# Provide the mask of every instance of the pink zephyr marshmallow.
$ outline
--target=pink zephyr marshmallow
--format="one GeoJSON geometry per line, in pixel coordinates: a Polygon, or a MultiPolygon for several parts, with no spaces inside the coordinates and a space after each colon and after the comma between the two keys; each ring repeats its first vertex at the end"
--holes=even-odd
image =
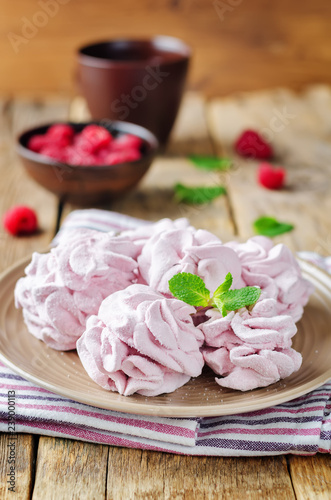
{"type": "Polygon", "coordinates": [[[273,245],[273,243],[270,239],[263,236],[255,236],[244,243],[230,242],[224,245],[234,250],[238,254],[242,267],[242,277],[246,285],[258,286],[262,289],[264,298],[267,297],[276,299],[278,304],[277,309],[278,314],[291,315],[296,323],[302,317],[303,311],[303,307],[307,304],[309,297],[313,291],[313,285],[307,280],[302,277],[300,268],[294,256],[288,247],[282,244],[273,245]]]}
{"type": "Polygon", "coordinates": [[[128,286],[137,280],[137,263],[131,256],[133,251],[131,242],[123,240],[119,241],[107,233],[90,230],[85,230],[78,234],[73,234],[73,245],[61,243],[46,254],[35,253],[30,264],[25,271],[27,275],[18,281],[15,290],[16,307],[23,307],[23,316],[29,332],[55,349],[62,350],[75,349],[77,339],[83,334],[87,318],[91,315],[97,313],[102,300],[110,294],[128,286]]]}
{"type": "Polygon", "coordinates": [[[213,293],[222,282],[229,271],[232,275],[234,288],[240,288],[244,284],[241,278],[241,265],[238,257],[233,250],[223,245],[219,238],[205,230],[197,230],[190,227],[182,230],[175,229],[162,232],[157,234],[148,240],[138,258],[138,263],[141,275],[144,281],[154,289],[164,294],[170,294],[168,282],[176,273],[186,272],[198,275],[203,279],[208,289],[213,293]]]}
{"type": "Polygon", "coordinates": [[[124,231],[120,234],[119,238],[133,243],[133,247],[135,250],[135,258],[137,258],[141,253],[144,246],[152,237],[165,231],[177,229],[185,229],[189,228],[194,229],[186,218],[181,218],[174,220],[166,218],[158,221],[158,222],[146,224],[146,225],[137,227],[136,229],[132,229],[124,231]]]}
{"type": "Polygon", "coordinates": [[[238,390],[244,391],[267,386],[289,376],[300,368],[302,361],[301,354],[290,348],[273,350],[263,349],[259,351],[246,346],[238,346],[230,351],[230,360],[234,367],[226,377],[214,379],[220,386],[238,390]]]}
{"type": "Polygon", "coordinates": [[[291,347],[292,342],[291,340],[297,331],[297,328],[292,317],[288,315],[278,315],[277,310],[277,302],[273,299],[260,299],[249,312],[245,307],[235,314],[233,311],[223,318],[221,313],[217,310],[211,310],[206,312],[210,319],[204,323],[200,324],[199,328],[205,336],[205,345],[213,347],[220,347],[224,346],[229,349],[236,345],[245,344],[261,349],[270,349],[291,347]]]}
{"type": "Polygon", "coordinates": [[[108,297],[101,304],[98,315],[88,319],[86,330],[77,343],[77,351],[87,372],[95,382],[107,389],[117,391],[127,396],[136,392],[148,396],[171,392],[184,384],[192,377],[200,375],[203,367],[203,357],[199,350],[203,340],[201,332],[194,326],[190,315],[195,312],[195,308],[177,299],[168,299],[145,285],[135,284],[108,297]]]}
{"type": "Polygon", "coordinates": [[[199,329],[205,334],[205,344],[201,350],[206,364],[216,373],[226,378],[215,380],[222,386],[243,391],[271,384],[297,370],[301,364],[301,355],[291,348],[292,338],[297,330],[292,316],[278,316],[277,311],[277,302],[273,299],[263,299],[258,301],[251,311],[243,308],[236,313],[232,312],[223,318],[220,312],[206,311],[210,318],[207,322],[199,325],[199,329]]]}

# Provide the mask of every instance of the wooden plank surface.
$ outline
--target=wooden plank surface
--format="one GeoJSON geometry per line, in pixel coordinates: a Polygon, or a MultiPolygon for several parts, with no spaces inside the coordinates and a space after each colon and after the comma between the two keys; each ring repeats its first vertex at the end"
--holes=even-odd
{"type": "Polygon", "coordinates": [[[194,457],[116,448],[110,448],[108,465],[107,500],[142,500],[148,498],[152,500],[195,499],[213,500],[217,498],[228,500],[244,498],[248,500],[259,499],[277,500],[282,497],[290,500],[295,498],[284,457],[244,458],[194,457]]]}
{"type": "Polygon", "coordinates": [[[289,468],[295,493],[297,500],[329,500],[331,496],[331,462],[329,454],[325,455],[321,455],[306,457],[290,456],[288,460],[289,462],[289,468]]]}
{"type": "Polygon", "coordinates": [[[36,444],[37,438],[31,435],[15,434],[0,434],[0,498],[3,500],[15,499],[26,500],[30,500],[34,481],[34,462],[37,445],[36,444]],[[9,483],[10,477],[8,477],[11,464],[15,469],[15,475],[14,486],[9,483]],[[12,462],[8,463],[8,459],[16,461],[14,466],[12,462]],[[8,490],[9,487],[14,488],[14,490],[8,490]],[[10,448],[12,451],[12,455],[10,455],[10,448]]]}
{"type": "MultiPolygon", "coordinates": [[[[275,91],[252,94],[241,94],[235,97],[211,102],[208,110],[209,126],[219,154],[225,154],[234,158],[235,169],[228,175],[228,190],[232,209],[240,237],[245,238],[253,235],[252,222],[261,215],[270,215],[294,224],[296,230],[275,240],[286,242],[292,249],[317,251],[327,254],[331,253],[330,239],[331,183],[331,166],[329,160],[331,156],[331,145],[329,133],[328,122],[320,120],[321,109],[315,113],[310,99],[280,89],[275,91]],[[256,178],[258,162],[240,158],[234,154],[233,145],[239,134],[248,127],[261,132],[274,146],[276,157],[274,163],[287,167],[288,180],[286,189],[278,191],[267,190],[259,185],[256,178]]],[[[326,99],[325,88],[316,88],[314,98],[323,97],[325,114],[331,111],[330,98],[326,99]]]]}
{"type": "Polygon", "coordinates": [[[330,52],[330,25],[331,4],[325,0],[310,2],[279,0],[275,2],[263,0],[160,0],[153,2],[149,0],[114,2],[107,0],[80,0],[78,12],[76,2],[69,0],[50,1],[18,0],[1,0],[2,14],[0,21],[0,54],[2,69],[0,92],[29,92],[34,94],[44,92],[72,92],[74,88],[74,55],[77,47],[95,40],[106,39],[128,35],[135,37],[146,37],[161,34],[176,36],[188,42],[193,47],[193,57],[190,74],[190,88],[202,91],[210,96],[219,96],[242,90],[253,90],[285,85],[296,88],[308,83],[323,81],[331,83],[330,52]],[[9,36],[15,37],[12,43],[9,36]]]}
{"type": "Polygon", "coordinates": [[[34,500],[101,500],[105,499],[107,469],[108,447],[101,445],[97,445],[65,439],[41,437],[39,442],[36,466],[36,472],[35,485],[32,498],[34,500]]]}

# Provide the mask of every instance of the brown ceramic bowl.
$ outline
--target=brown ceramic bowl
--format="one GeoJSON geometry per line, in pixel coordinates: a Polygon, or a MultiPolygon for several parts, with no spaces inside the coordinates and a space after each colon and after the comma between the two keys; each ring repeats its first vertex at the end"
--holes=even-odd
{"type": "Polygon", "coordinates": [[[80,92],[86,99],[92,118],[98,120],[105,118],[116,120],[125,120],[145,127],[156,135],[161,145],[165,145],[175,120],[183,94],[191,53],[190,47],[180,40],[176,38],[165,36],[158,36],[148,39],[119,39],[89,44],[79,49],[77,55],[78,66],[77,71],[77,81],[80,92]]]}
{"type": "MultiPolygon", "coordinates": [[[[103,121],[102,126],[107,128],[115,137],[124,133],[136,135],[143,140],[142,150],[142,158],[138,160],[109,166],[75,166],[62,163],[28,149],[27,145],[30,138],[37,134],[45,134],[47,130],[53,123],[27,130],[19,136],[17,142],[17,151],[28,174],[38,183],[58,196],[61,201],[83,206],[99,205],[120,197],[137,185],[150,166],[158,148],[158,142],[155,136],[143,127],[131,123],[121,122],[103,121]]],[[[79,133],[85,126],[95,122],[87,123],[68,123],[79,133]]]]}

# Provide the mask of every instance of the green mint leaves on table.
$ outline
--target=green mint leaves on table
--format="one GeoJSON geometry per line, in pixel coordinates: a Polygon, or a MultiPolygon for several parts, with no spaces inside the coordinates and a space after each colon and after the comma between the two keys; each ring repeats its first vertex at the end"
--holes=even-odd
{"type": "Polygon", "coordinates": [[[228,170],[231,166],[231,160],[226,158],[220,158],[212,156],[191,155],[188,157],[192,163],[198,168],[210,171],[224,171],[228,170]]]}
{"type": "Polygon", "coordinates": [[[291,224],[277,221],[275,218],[268,216],[263,216],[254,221],[253,226],[254,229],[257,234],[272,237],[288,232],[294,229],[294,226],[291,224]]]}
{"type": "Polygon", "coordinates": [[[235,311],[241,308],[254,305],[260,296],[261,292],[260,288],[249,286],[238,289],[230,290],[233,279],[231,273],[227,274],[223,283],[217,288],[212,297],[210,297],[210,292],[206,287],[202,279],[198,276],[188,273],[182,272],[172,277],[169,281],[169,288],[173,296],[195,307],[215,307],[220,310],[224,318],[228,311],[235,311]]]}
{"type": "Polygon", "coordinates": [[[189,187],[179,183],[177,183],[174,187],[176,199],[180,202],[183,202],[193,204],[202,204],[207,203],[211,201],[221,195],[226,194],[226,189],[222,186],[216,186],[194,187],[189,187]]]}

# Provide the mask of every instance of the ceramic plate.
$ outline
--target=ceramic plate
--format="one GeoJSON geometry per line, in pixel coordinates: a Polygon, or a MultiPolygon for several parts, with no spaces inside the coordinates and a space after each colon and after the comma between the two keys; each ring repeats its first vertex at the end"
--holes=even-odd
{"type": "Polygon", "coordinates": [[[331,277],[312,265],[302,261],[300,263],[304,276],[314,284],[315,291],[306,308],[303,319],[298,323],[298,332],[294,338],[293,347],[303,354],[303,364],[299,371],[277,383],[264,388],[243,392],[220,388],[214,380],[214,375],[208,368],[202,375],[171,394],[154,397],[147,397],[136,395],[125,397],[113,392],[108,392],[94,383],[85,372],[75,351],[62,352],[51,349],[28,333],[22,318],[22,310],[15,310],[13,294],[16,280],[24,274],[24,269],[29,260],[19,263],[0,276],[0,360],[17,373],[26,379],[53,392],[77,401],[101,408],[137,414],[173,417],[189,417],[214,416],[249,412],[276,405],[298,397],[318,387],[331,378],[330,354],[331,350],[331,277]]]}

